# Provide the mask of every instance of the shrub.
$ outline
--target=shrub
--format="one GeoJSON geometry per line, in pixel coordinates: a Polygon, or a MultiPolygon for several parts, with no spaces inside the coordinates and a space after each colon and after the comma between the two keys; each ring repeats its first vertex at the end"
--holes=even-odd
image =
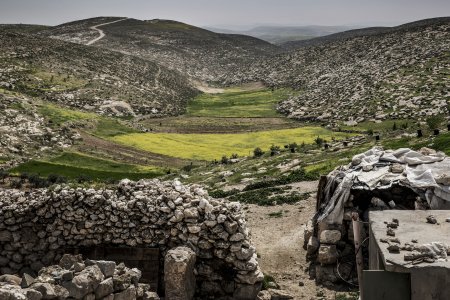
{"type": "Polygon", "coordinates": [[[320,146],[318,147],[322,146],[322,144],[326,141],[318,136],[315,140],[316,145],[320,146]]]}
{"type": "Polygon", "coordinates": [[[396,131],[397,129],[397,125],[395,121],[392,128],[393,131],[396,131]]]}
{"type": "Polygon", "coordinates": [[[35,174],[33,174],[29,176],[28,180],[31,186],[35,188],[42,188],[47,187],[49,186],[49,182],[45,179],[42,178],[35,174]]]}
{"type": "Polygon", "coordinates": [[[2,183],[4,183],[6,178],[9,176],[8,172],[7,172],[4,170],[0,170],[0,178],[2,181],[2,183]]]}
{"type": "Polygon", "coordinates": [[[186,172],[190,172],[193,168],[194,170],[194,166],[192,162],[190,164],[182,167],[181,170],[186,172]]]}
{"type": "Polygon", "coordinates": [[[369,136],[373,136],[374,132],[373,129],[369,129],[368,128],[367,133],[369,136]]]}
{"type": "Polygon", "coordinates": [[[253,154],[254,152],[254,157],[261,157],[264,153],[261,148],[258,147],[254,149],[253,154]]]}
{"type": "Polygon", "coordinates": [[[18,189],[20,189],[21,188],[23,183],[22,182],[21,180],[13,180],[12,182],[11,180],[10,186],[11,184],[11,188],[18,189]]]}
{"type": "Polygon", "coordinates": [[[237,153],[233,153],[231,156],[231,159],[237,159],[238,158],[238,154],[237,153]]]}
{"type": "Polygon", "coordinates": [[[289,144],[288,147],[292,153],[296,152],[296,150],[298,147],[297,143],[294,142],[294,143],[289,144]]]}
{"type": "Polygon", "coordinates": [[[47,178],[47,181],[51,184],[55,184],[66,183],[67,181],[65,177],[55,174],[49,174],[47,178]]]}
{"type": "Polygon", "coordinates": [[[221,159],[221,163],[224,164],[228,164],[229,162],[229,160],[227,156],[225,155],[223,155],[221,159]]]}
{"type": "Polygon", "coordinates": [[[89,176],[85,175],[79,175],[76,179],[77,182],[81,184],[81,183],[90,182],[91,180],[91,178],[89,176]]]}
{"type": "Polygon", "coordinates": [[[427,118],[426,122],[430,130],[438,129],[440,125],[444,122],[444,117],[440,115],[435,115],[437,116],[432,116],[428,118],[427,118]]]}
{"type": "Polygon", "coordinates": [[[280,153],[280,147],[275,145],[271,145],[270,149],[271,153],[271,156],[275,155],[280,153]]]}
{"type": "Polygon", "coordinates": [[[29,178],[29,174],[25,172],[24,172],[20,174],[19,178],[20,178],[22,182],[26,182],[24,181],[29,178]]]}

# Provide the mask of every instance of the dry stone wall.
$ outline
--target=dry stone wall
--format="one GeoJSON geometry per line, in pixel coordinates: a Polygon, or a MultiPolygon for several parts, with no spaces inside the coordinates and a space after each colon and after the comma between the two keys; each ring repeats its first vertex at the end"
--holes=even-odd
{"type": "Polygon", "coordinates": [[[80,299],[128,300],[158,300],[160,299],[155,292],[150,291],[150,286],[147,284],[138,283],[142,273],[136,268],[131,269],[122,264],[117,265],[112,261],[94,261],[87,259],[83,261],[81,255],[75,256],[66,254],[61,259],[58,265],[54,265],[41,269],[38,276],[34,278],[28,274],[23,274],[22,278],[12,275],[4,275],[0,276],[0,299],[5,300],[17,300],[74,299],[80,299]]]}
{"type": "Polygon", "coordinates": [[[35,274],[42,268],[58,261],[66,248],[102,246],[159,247],[162,259],[170,249],[180,246],[187,246],[196,253],[195,271],[197,288],[196,294],[218,297],[233,297],[237,299],[254,299],[260,288],[263,276],[256,259],[256,252],[250,241],[245,219],[239,203],[209,197],[207,192],[199,185],[184,186],[177,180],[170,182],[162,182],[158,180],[141,180],[137,182],[122,180],[115,189],[101,189],[73,188],[66,186],[58,186],[52,189],[38,189],[30,191],[10,190],[6,189],[0,190],[0,274],[35,274]]]}

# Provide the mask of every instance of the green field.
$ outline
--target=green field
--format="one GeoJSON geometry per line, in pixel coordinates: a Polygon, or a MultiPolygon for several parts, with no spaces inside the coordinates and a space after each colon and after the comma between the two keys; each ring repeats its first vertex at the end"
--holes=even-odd
{"type": "Polygon", "coordinates": [[[218,117],[222,118],[227,117],[275,117],[280,116],[276,109],[276,105],[279,101],[284,100],[296,93],[289,89],[279,89],[272,91],[268,89],[247,91],[238,89],[227,89],[225,92],[216,94],[202,94],[198,96],[193,100],[188,103],[187,112],[187,116],[204,117],[218,117]]]}
{"type": "Polygon", "coordinates": [[[140,133],[120,135],[109,138],[113,141],[138,148],[142,150],[165,155],[187,159],[198,160],[209,160],[220,159],[223,154],[229,156],[234,153],[242,156],[247,156],[252,155],[254,148],[259,147],[266,151],[273,145],[277,145],[282,147],[286,144],[297,142],[297,144],[306,143],[313,143],[317,136],[329,140],[333,137],[339,139],[347,137],[349,134],[341,133],[335,133],[321,127],[302,127],[300,128],[254,132],[242,134],[183,134],[161,133],[140,133]]]}
{"type": "Polygon", "coordinates": [[[31,174],[37,174],[42,177],[46,177],[51,174],[61,175],[69,179],[77,179],[82,175],[92,180],[117,180],[127,178],[135,180],[143,178],[152,178],[166,174],[163,169],[155,167],[147,167],[121,163],[97,158],[79,153],[71,152],[66,152],[59,156],[45,160],[34,160],[23,164],[9,171],[14,174],[26,173],[31,174]]]}

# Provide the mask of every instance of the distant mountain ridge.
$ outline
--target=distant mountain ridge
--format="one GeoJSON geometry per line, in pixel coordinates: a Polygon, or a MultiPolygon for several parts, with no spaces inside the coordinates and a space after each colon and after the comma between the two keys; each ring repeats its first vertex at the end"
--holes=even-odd
{"type": "Polygon", "coordinates": [[[248,30],[235,30],[223,29],[212,27],[204,27],[204,28],[218,33],[237,34],[241,34],[255,37],[269,42],[275,44],[280,44],[291,41],[306,40],[349,30],[356,28],[353,26],[322,26],[318,25],[300,26],[281,26],[283,25],[276,26],[265,25],[263,26],[257,26],[248,30]]]}
{"type": "Polygon", "coordinates": [[[302,41],[289,41],[281,44],[282,47],[290,49],[294,49],[307,46],[314,46],[329,42],[352,38],[358,37],[375,35],[403,30],[406,30],[410,28],[416,28],[422,26],[428,26],[435,25],[441,23],[446,23],[450,21],[450,17],[442,17],[440,18],[434,18],[421,20],[403,24],[398,26],[390,27],[371,27],[356,29],[349,30],[315,38],[302,41]]]}

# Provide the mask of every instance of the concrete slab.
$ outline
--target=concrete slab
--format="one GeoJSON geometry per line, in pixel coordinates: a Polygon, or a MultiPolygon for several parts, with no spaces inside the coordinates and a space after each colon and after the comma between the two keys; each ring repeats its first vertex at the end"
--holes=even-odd
{"type": "Polygon", "coordinates": [[[390,253],[387,248],[389,244],[380,242],[380,239],[393,238],[385,233],[388,231],[385,222],[392,222],[393,218],[398,219],[399,223],[398,228],[394,229],[395,237],[399,239],[402,246],[406,242],[410,243],[414,240],[417,240],[417,245],[426,244],[433,242],[441,242],[450,246],[450,223],[446,222],[446,218],[450,218],[450,211],[442,210],[430,210],[426,211],[418,210],[413,211],[409,210],[386,210],[384,211],[373,211],[369,213],[369,216],[373,238],[371,241],[376,241],[380,256],[386,271],[399,272],[412,272],[408,269],[414,269],[433,266],[438,267],[450,268],[450,259],[446,261],[437,261],[433,263],[427,263],[413,264],[404,260],[404,255],[411,252],[402,250],[398,253],[390,253]],[[430,215],[435,216],[439,224],[433,224],[427,223],[426,217],[430,215]]]}

